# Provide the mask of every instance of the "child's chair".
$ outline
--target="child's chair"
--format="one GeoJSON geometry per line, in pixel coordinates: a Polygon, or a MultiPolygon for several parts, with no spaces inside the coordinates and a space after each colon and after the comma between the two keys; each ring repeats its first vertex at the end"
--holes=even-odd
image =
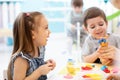
{"type": "Polygon", "coordinates": [[[3,73],[3,80],[8,80],[7,75],[7,70],[4,70],[3,73]]]}

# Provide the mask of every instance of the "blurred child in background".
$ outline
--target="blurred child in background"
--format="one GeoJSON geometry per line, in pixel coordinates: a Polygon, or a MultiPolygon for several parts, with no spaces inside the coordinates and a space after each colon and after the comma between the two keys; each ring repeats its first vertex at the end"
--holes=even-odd
{"type": "Polygon", "coordinates": [[[78,40],[77,35],[78,35],[77,32],[77,25],[80,29],[80,37],[79,35],[80,39],[80,44],[79,44],[82,48],[82,46],[87,35],[87,34],[83,28],[82,26],[83,22],[83,15],[82,17],[83,11],[83,0],[72,0],[71,2],[72,10],[70,14],[70,18],[69,23],[70,21],[70,26],[67,27],[67,31],[68,41],[68,49],[71,54],[72,46],[74,43],[77,44],[77,38],[78,40]]]}

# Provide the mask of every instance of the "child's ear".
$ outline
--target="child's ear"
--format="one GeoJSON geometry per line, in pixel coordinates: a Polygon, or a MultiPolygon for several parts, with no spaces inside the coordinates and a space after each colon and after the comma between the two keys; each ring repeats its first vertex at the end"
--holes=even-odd
{"type": "Polygon", "coordinates": [[[35,39],[35,32],[34,31],[30,31],[32,32],[32,39],[35,39]]]}
{"type": "Polygon", "coordinates": [[[83,29],[87,32],[88,32],[88,30],[86,26],[82,25],[83,29]]]}

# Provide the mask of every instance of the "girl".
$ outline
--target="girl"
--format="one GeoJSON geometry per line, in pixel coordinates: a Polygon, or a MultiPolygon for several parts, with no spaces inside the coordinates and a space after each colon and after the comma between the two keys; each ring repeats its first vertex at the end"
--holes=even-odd
{"type": "Polygon", "coordinates": [[[8,70],[8,80],[46,80],[47,78],[46,74],[52,70],[53,70],[55,66],[55,62],[53,60],[49,60],[45,62],[44,59],[44,50],[45,52],[44,46],[46,45],[47,39],[49,36],[50,32],[48,28],[48,23],[45,17],[42,13],[38,12],[30,12],[26,13],[23,13],[19,14],[14,23],[13,32],[13,36],[14,42],[13,51],[11,59],[8,70]]]}

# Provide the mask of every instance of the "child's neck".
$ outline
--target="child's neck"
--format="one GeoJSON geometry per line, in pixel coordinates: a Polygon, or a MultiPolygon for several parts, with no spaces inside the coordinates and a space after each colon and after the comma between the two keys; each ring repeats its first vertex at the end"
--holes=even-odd
{"type": "Polygon", "coordinates": [[[31,52],[31,56],[34,58],[38,57],[39,55],[39,49],[37,48],[36,47],[34,52],[31,52]]]}
{"type": "Polygon", "coordinates": [[[39,49],[37,48],[35,49],[35,53],[34,57],[38,57],[39,55],[39,49]]]}

